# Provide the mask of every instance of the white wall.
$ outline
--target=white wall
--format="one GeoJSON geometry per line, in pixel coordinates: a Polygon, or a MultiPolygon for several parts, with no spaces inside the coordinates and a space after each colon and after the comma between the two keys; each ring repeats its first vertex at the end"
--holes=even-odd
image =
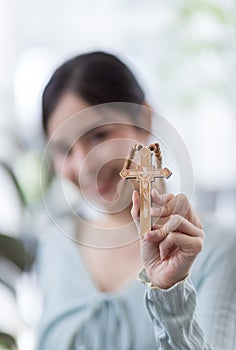
{"type": "Polygon", "coordinates": [[[131,65],[146,89],[149,101],[175,126],[182,136],[189,150],[193,163],[196,183],[207,188],[235,187],[236,183],[236,165],[232,151],[235,147],[234,136],[236,130],[235,113],[235,50],[235,42],[236,26],[234,1],[210,1],[202,2],[194,1],[190,3],[183,1],[145,1],[131,0],[127,1],[109,0],[96,1],[60,0],[0,0],[0,9],[0,126],[11,129],[14,134],[17,130],[30,139],[29,126],[32,136],[30,142],[34,143],[36,130],[38,130],[40,115],[40,99],[42,88],[54,68],[67,57],[77,53],[95,49],[103,49],[116,52],[131,65]]]}

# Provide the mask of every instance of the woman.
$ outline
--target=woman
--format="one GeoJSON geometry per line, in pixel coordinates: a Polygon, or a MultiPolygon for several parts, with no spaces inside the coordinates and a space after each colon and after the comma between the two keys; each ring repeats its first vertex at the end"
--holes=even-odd
{"type": "Polygon", "coordinates": [[[119,174],[129,147],[135,144],[147,145],[151,124],[151,117],[143,91],[130,70],[115,56],[101,52],[94,52],[76,57],[66,62],[54,73],[43,94],[43,126],[49,141],[55,170],[77,186],[90,209],[99,214],[95,216],[89,211],[83,210],[75,224],[68,218],[58,219],[59,225],[50,226],[41,241],[38,254],[39,274],[45,302],[38,348],[43,350],[64,349],[120,350],[167,349],[235,349],[235,342],[233,335],[235,330],[236,284],[231,278],[232,264],[236,263],[234,253],[235,237],[224,233],[224,245],[221,244],[222,233],[218,227],[213,229],[215,236],[208,236],[204,251],[193,264],[202,248],[205,236],[198,218],[184,195],[160,194],[162,186],[152,190],[152,198],[155,206],[152,211],[153,216],[164,219],[162,225],[157,225],[141,239],[137,240],[137,229],[139,218],[139,195],[137,182],[121,184],[119,174]],[[73,234],[72,238],[82,244],[78,245],[58,233],[62,221],[66,221],[67,231],[73,234]],[[136,273],[144,266],[139,275],[139,280],[145,284],[145,289],[136,279],[136,273]],[[103,248],[108,249],[96,249],[92,246],[103,248]],[[190,268],[193,274],[189,278],[190,268]],[[198,294],[197,303],[195,289],[198,294]]]}

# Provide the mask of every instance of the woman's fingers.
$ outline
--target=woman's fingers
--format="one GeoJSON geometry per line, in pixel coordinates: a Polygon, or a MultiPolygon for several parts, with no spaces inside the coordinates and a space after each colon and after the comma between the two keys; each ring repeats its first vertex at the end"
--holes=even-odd
{"type": "Polygon", "coordinates": [[[176,213],[181,214],[179,215],[185,216],[187,213],[190,207],[190,203],[188,199],[185,195],[181,193],[176,195],[177,196],[171,195],[160,195],[156,189],[152,189],[152,194],[153,202],[155,203],[159,206],[158,209],[161,209],[161,213],[162,217],[165,217],[170,216],[176,213]]]}
{"type": "Polygon", "coordinates": [[[168,232],[175,231],[177,230],[190,236],[198,236],[203,238],[205,237],[204,233],[201,229],[197,227],[189,221],[181,216],[181,215],[176,214],[172,216],[169,221],[167,221],[165,225],[168,232]]]}
{"type": "Polygon", "coordinates": [[[195,237],[184,235],[180,232],[172,232],[160,243],[159,247],[161,260],[165,259],[177,249],[180,249],[184,256],[186,260],[189,256],[190,261],[194,255],[195,256],[202,250],[203,246],[203,239],[200,237],[195,237]]]}
{"type": "Polygon", "coordinates": [[[188,220],[194,225],[201,229],[203,228],[201,223],[197,215],[193,209],[191,205],[189,200],[185,194],[181,193],[175,196],[175,197],[167,203],[164,210],[163,211],[162,215],[167,216],[171,215],[168,213],[179,214],[184,217],[188,220]]]}
{"type": "Polygon", "coordinates": [[[203,229],[202,223],[201,222],[196,213],[193,209],[192,206],[190,206],[189,211],[186,218],[196,226],[201,229],[203,229]]]}
{"type": "Polygon", "coordinates": [[[165,205],[168,201],[175,197],[173,194],[159,194],[157,190],[154,187],[151,191],[151,195],[154,202],[155,203],[160,206],[161,206],[165,205]]]}
{"type": "Polygon", "coordinates": [[[151,215],[158,217],[168,217],[174,214],[178,214],[182,216],[187,218],[190,222],[201,229],[202,229],[202,225],[199,219],[194,210],[193,210],[187,197],[185,194],[181,193],[175,196],[173,194],[165,195],[160,195],[156,189],[152,189],[152,194],[153,202],[159,206],[157,207],[152,207],[151,211],[151,215]]]}
{"type": "Polygon", "coordinates": [[[182,232],[183,234],[194,237],[199,237],[203,239],[205,238],[204,232],[199,228],[194,225],[189,221],[181,216],[177,214],[175,214],[163,225],[161,227],[157,228],[152,231],[148,232],[144,235],[144,240],[150,240],[153,242],[159,242],[165,239],[169,233],[176,231],[182,232]]]}
{"type": "MultiPolygon", "coordinates": [[[[189,231],[193,232],[193,228],[198,228],[200,233],[202,230],[202,225],[195,212],[192,208],[188,199],[185,195],[181,193],[175,196],[172,194],[166,194],[160,195],[156,189],[152,189],[151,193],[153,201],[158,207],[151,207],[151,215],[159,218],[157,219],[171,217],[171,220],[168,220],[161,228],[161,232],[158,233],[158,237],[153,233],[148,233],[147,237],[154,239],[157,241],[159,241],[170,232],[176,230],[181,223],[184,217],[187,219],[182,222],[184,223],[179,229],[183,232],[188,234],[189,231]],[[173,229],[168,229],[167,225],[173,226],[174,225],[173,229]]],[[[132,196],[133,206],[132,204],[131,214],[134,221],[138,229],[139,226],[140,212],[140,197],[138,191],[134,191],[132,196]]]]}
{"type": "Polygon", "coordinates": [[[159,194],[159,193],[154,187],[151,192],[152,200],[152,204],[155,205],[151,207],[151,211],[150,212],[152,217],[157,217],[158,222],[160,218],[161,217],[167,217],[166,215],[162,215],[164,209],[166,204],[175,197],[173,194],[159,194]]]}

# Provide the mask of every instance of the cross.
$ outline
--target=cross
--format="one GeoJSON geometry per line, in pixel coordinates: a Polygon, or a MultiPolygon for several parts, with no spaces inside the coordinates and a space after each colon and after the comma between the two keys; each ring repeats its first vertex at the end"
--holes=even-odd
{"type": "Polygon", "coordinates": [[[151,163],[151,157],[152,153],[147,147],[143,147],[139,152],[140,156],[140,165],[135,169],[129,169],[123,168],[120,173],[120,175],[123,180],[128,179],[137,179],[138,182],[140,182],[140,234],[141,235],[151,230],[151,216],[150,212],[151,206],[151,183],[157,178],[167,178],[167,179],[171,176],[172,172],[168,168],[160,169],[155,168],[151,163]]]}

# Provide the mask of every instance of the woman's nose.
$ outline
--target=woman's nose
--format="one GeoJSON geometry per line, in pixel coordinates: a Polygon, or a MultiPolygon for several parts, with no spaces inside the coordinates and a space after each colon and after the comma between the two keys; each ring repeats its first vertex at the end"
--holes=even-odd
{"type": "Polygon", "coordinates": [[[74,144],[71,150],[71,164],[78,169],[79,168],[80,168],[86,157],[87,153],[87,152],[84,147],[82,147],[76,143],[77,144],[74,144]]]}

